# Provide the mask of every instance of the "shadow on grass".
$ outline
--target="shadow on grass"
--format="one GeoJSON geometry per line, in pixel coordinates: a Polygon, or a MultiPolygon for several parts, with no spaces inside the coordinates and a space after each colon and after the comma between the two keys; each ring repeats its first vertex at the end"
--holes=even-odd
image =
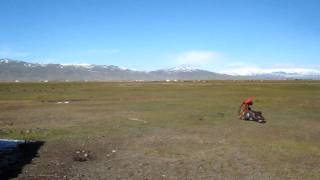
{"type": "Polygon", "coordinates": [[[44,146],[44,141],[29,141],[31,142],[18,141],[0,140],[0,179],[8,179],[16,177],[20,174],[24,166],[28,164],[32,161],[32,159],[38,155],[38,151],[43,144],[44,146]]]}
{"type": "Polygon", "coordinates": [[[244,120],[242,121],[253,122],[260,124],[266,124],[267,122],[268,121],[262,120],[258,121],[260,120],[244,120]]]}

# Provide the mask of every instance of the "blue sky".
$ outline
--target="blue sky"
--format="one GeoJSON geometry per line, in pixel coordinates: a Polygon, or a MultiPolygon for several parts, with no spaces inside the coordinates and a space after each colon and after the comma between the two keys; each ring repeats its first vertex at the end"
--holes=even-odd
{"type": "Polygon", "coordinates": [[[50,1],[38,0],[0,0],[0,58],[9,58],[41,63],[57,63],[70,64],[77,63],[100,64],[109,64],[144,70],[148,70],[172,67],[184,64],[219,72],[250,71],[279,68],[296,69],[320,69],[320,1],[306,0],[176,0],[89,0],[54,0],[50,1]]]}

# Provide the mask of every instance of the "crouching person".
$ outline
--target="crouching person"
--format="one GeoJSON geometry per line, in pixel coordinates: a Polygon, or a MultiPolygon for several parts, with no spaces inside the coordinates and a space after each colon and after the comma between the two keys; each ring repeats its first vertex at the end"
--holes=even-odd
{"type": "Polygon", "coordinates": [[[262,116],[262,112],[257,111],[253,111],[251,108],[251,107],[253,104],[253,99],[251,98],[247,98],[241,105],[239,111],[239,119],[242,120],[256,121],[260,123],[265,123],[265,118],[262,116]]]}

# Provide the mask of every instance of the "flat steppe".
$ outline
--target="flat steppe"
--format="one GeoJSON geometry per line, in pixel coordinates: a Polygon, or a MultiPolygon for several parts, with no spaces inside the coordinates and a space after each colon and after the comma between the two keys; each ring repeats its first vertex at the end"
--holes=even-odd
{"type": "Polygon", "coordinates": [[[44,141],[44,145],[39,149],[38,154],[30,163],[24,166],[17,179],[282,179],[320,179],[320,81],[191,81],[189,82],[107,82],[47,83],[0,83],[0,138],[6,138],[44,141]],[[254,97],[254,110],[262,111],[267,123],[263,124],[238,120],[237,113],[241,102],[248,97],[254,97]],[[83,162],[74,157],[83,151],[89,156],[83,162]]]}

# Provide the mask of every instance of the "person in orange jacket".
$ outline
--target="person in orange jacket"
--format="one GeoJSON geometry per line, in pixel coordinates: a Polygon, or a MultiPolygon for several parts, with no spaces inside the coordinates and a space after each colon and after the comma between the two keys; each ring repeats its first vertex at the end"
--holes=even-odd
{"type": "Polygon", "coordinates": [[[251,112],[251,105],[253,105],[253,98],[251,97],[249,98],[244,101],[243,102],[240,107],[239,112],[239,119],[244,120],[250,120],[250,116],[251,116],[251,118],[253,113],[249,113],[251,112]]]}
{"type": "Polygon", "coordinates": [[[240,107],[239,112],[239,119],[242,120],[247,120],[256,121],[260,123],[265,123],[265,121],[264,117],[263,117],[261,112],[257,111],[253,111],[251,108],[251,107],[253,104],[253,98],[251,97],[243,101],[243,102],[240,107]]]}

